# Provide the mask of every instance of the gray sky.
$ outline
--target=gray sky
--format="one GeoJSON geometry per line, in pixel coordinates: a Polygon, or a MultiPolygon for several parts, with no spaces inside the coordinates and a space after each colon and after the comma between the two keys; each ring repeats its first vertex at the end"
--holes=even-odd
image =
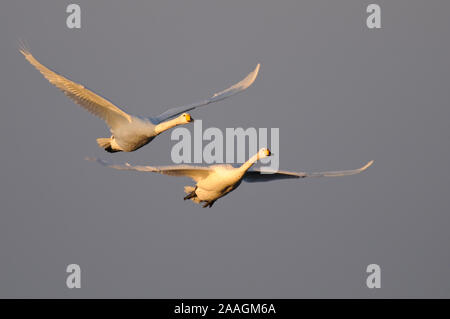
{"type": "Polygon", "coordinates": [[[450,2],[443,1],[375,1],[381,5],[382,30],[367,30],[365,7],[374,1],[351,0],[277,1],[77,1],[82,11],[82,30],[70,30],[65,26],[67,1],[5,1],[0,5],[1,67],[0,84],[2,100],[0,130],[2,153],[0,172],[0,297],[102,297],[199,298],[405,297],[450,297],[449,205],[449,107],[450,45],[448,39],[450,2]],[[245,184],[207,210],[184,200],[183,186],[192,184],[191,180],[141,173],[117,171],[82,160],[87,155],[119,162],[159,165],[170,165],[171,135],[166,133],[135,153],[108,154],[96,146],[95,138],[109,136],[104,123],[72,103],[29,65],[18,51],[17,39],[25,39],[36,57],[45,65],[103,95],[132,114],[157,115],[169,107],[194,102],[233,83],[261,62],[260,76],[247,92],[191,113],[203,121],[203,127],[280,127],[280,169],[313,171],[356,168],[372,158],[376,163],[363,174],[349,177],[245,184]],[[78,263],[82,270],[82,288],[70,290],[65,286],[67,264],[78,263]],[[381,265],[381,289],[370,290],[365,286],[366,266],[372,263],[381,265]]]}

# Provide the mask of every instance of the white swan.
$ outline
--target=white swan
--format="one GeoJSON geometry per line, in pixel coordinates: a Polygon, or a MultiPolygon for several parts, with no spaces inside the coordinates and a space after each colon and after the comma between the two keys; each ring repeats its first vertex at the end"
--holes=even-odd
{"type": "Polygon", "coordinates": [[[247,182],[262,182],[283,179],[327,176],[329,177],[353,175],[362,172],[372,165],[373,161],[371,161],[359,169],[338,171],[318,172],[311,173],[279,171],[268,174],[258,170],[249,170],[252,165],[258,160],[271,155],[270,149],[262,148],[258,153],[253,156],[241,166],[236,168],[230,165],[213,165],[205,167],[200,166],[180,165],[160,167],[144,166],[132,166],[127,163],[124,165],[115,165],[100,159],[86,158],[88,160],[93,160],[98,162],[103,165],[120,170],[129,170],[151,172],[175,176],[182,176],[189,177],[197,183],[195,187],[186,185],[184,189],[187,194],[184,199],[190,199],[197,203],[205,203],[203,207],[211,207],[217,199],[224,196],[238,187],[243,180],[247,182]]]}
{"type": "Polygon", "coordinates": [[[232,96],[248,88],[255,80],[258,74],[260,64],[241,81],[226,89],[213,95],[207,99],[193,104],[169,109],[165,112],[155,117],[138,117],[128,114],[107,100],[81,85],[70,80],[54,72],[46,67],[36,60],[29,50],[22,46],[20,51],[31,64],[52,84],[61,90],[76,103],[105,121],[109,127],[112,134],[111,138],[98,138],[97,142],[99,146],[109,152],[118,152],[122,151],[129,152],[134,151],[149,143],[159,134],[175,126],[188,123],[193,120],[187,112],[201,106],[216,102],[232,96]]]}

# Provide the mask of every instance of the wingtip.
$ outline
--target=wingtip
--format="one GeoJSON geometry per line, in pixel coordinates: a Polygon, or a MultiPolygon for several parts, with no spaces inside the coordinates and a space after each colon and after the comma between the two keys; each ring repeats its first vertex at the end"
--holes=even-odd
{"type": "Polygon", "coordinates": [[[19,38],[18,41],[18,45],[20,53],[21,53],[25,56],[32,54],[30,52],[30,51],[27,46],[24,40],[19,38]]]}
{"type": "Polygon", "coordinates": [[[98,158],[86,156],[84,159],[91,162],[97,162],[101,164],[102,164],[102,160],[98,158]]]}
{"type": "Polygon", "coordinates": [[[261,64],[259,63],[258,63],[254,70],[248,74],[246,78],[240,82],[242,84],[242,88],[245,89],[249,87],[253,84],[257,77],[260,69],[261,64]]]}
{"type": "Polygon", "coordinates": [[[374,160],[372,160],[370,161],[359,170],[363,171],[370,167],[374,162],[374,160]]]}
{"type": "Polygon", "coordinates": [[[102,165],[107,165],[109,164],[105,161],[99,158],[92,157],[88,157],[88,156],[84,158],[85,160],[93,162],[96,162],[102,165]]]}
{"type": "Polygon", "coordinates": [[[258,63],[254,70],[253,70],[251,74],[252,74],[252,84],[258,75],[261,65],[261,63],[258,63]]]}

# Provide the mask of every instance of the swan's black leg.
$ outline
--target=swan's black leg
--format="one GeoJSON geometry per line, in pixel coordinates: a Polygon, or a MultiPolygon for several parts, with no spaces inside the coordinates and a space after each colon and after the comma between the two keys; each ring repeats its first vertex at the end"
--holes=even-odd
{"type": "Polygon", "coordinates": [[[211,208],[215,202],[215,201],[216,200],[212,201],[209,203],[209,207],[211,208]]]}
{"type": "Polygon", "coordinates": [[[215,202],[215,200],[207,202],[202,206],[204,208],[209,207],[211,208],[215,202]]]}
{"type": "Polygon", "coordinates": [[[190,199],[197,196],[195,192],[197,188],[197,187],[193,190],[195,191],[193,191],[184,197],[184,200],[190,199]]]}
{"type": "Polygon", "coordinates": [[[195,191],[192,192],[188,194],[188,195],[184,197],[184,200],[190,199],[194,197],[196,197],[195,191]]]}

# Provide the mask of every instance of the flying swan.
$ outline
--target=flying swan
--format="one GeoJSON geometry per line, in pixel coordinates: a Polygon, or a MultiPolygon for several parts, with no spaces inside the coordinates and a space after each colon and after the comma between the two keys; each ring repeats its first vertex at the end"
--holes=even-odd
{"type": "Polygon", "coordinates": [[[86,158],[87,160],[96,161],[105,166],[121,170],[127,170],[149,172],[157,173],[174,176],[182,176],[191,178],[196,182],[196,186],[185,186],[184,190],[187,194],[184,198],[184,200],[190,199],[197,203],[204,203],[203,207],[211,207],[216,200],[226,195],[238,187],[243,180],[247,182],[263,182],[284,179],[312,177],[328,177],[345,176],[357,174],[365,170],[374,163],[370,160],[367,164],[360,168],[352,170],[335,171],[304,173],[306,172],[297,172],[279,171],[268,173],[257,169],[253,170],[249,170],[257,160],[271,155],[270,149],[263,148],[242,165],[236,168],[230,165],[193,166],[189,165],[181,165],[157,167],[147,166],[132,166],[128,163],[121,165],[112,164],[100,159],[92,158],[86,158]]]}
{"type": "Polygon", "coordinates": [[[186,124],[193,121],[191,115],[186,112],[205,105],[225,99],[245,90],[254,82],[259,72],[260,64],[241,81],[222,91],[214,94],[209,98],[199,102],[179,107],[172,108],[161,114],[155,117],[137,117],[127,113],[104,98],[91,91],[80,84],[73,82],[49,69],[36,60],[29,50],[28,51],[23,44],[19,51],[25,56],[26,60],[36,68],[50,83],[54,85],[77,104],[105,121],[110,129],[112,136],[108,138],[98,138],[97,142],[100,147],[111,153],[123,151],[130,152],[137,150],[152,141],[156,136],[165,131],[176,126],[186,124]]]}

